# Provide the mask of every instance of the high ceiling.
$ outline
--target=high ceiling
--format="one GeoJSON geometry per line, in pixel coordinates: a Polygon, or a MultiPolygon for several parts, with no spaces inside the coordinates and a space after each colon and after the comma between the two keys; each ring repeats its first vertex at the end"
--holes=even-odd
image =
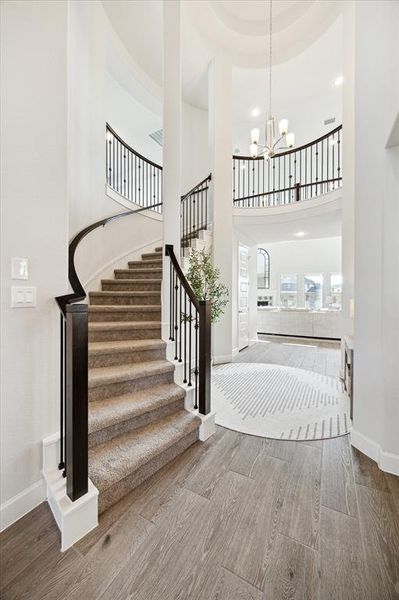
{"type": "MultiPolygon", "coordinates": [[[[184,99],[193,105],[206,110],[208,102],[207,69],[212,57],[221,53],[229,58],[233,66],[233,83],[234,147],[239,147],[246,153],[249,128],[257,125],[251,116],[251,108],[258,107],[260,111],[259,121],[265,117],[269,36],[269,2],[264,0],[182,0],[182,82],[184,99]]],[[[342,71],[342,20],[340,16],[341,2],[333,0],[273,0],[273,105],[277,118],[287,117],[297,136],[297,143],[303,143],[323,133],[324,119],[335,117],[339,123],[341,116],[341,90],[334,88],[333,81],[342,71]],[[316,126],[312,130],[308,125],[307,112],[316,126]],[[298,104],[301,109],[298,118],[298,104]]],[[[160,89],[162,83],[163,0],[103,0],[104,8],[117,35],[134,61],[160,89]]]]}

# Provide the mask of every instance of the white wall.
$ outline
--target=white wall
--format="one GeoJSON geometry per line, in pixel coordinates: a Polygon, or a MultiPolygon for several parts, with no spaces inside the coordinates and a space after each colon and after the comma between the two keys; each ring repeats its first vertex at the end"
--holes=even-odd
{"type": "Polygon", "coordinates": [[[59,311],[53,297],[67,292],[67,252],[68,230],[67,177],[67,44],[68,14],[66,2],[28,1],[7,1],[1,3],[1,91],[1,140],[2,204],[1,243],[2,265],[1,322],[1,504],[2,526],[7,526],[44,499],[41,478],[41,443],[43,438],[58,429],[59,387],[59,311]],[[37,286],[37,308],[10,309],[11,285],[37,286]],[[10,262],[12,256],[29,258],[29,281],[12,281],[10,277],[10,262]]]}
{"type": "Polygon", "coordinates": [[[162,120],[161,115],[155,113],[137,100],[120,85],[112,76],[108,74],[106,80],[106,117],[107,121],[120,137],[130,145],[135,150],[147,158],[158,164],[162,164],[162,147],[152,139],[149,135],[162,128],[162,120]]]}
{"type": "Polygon", "coordinates": [[[397,372],[397,361],[399,354],[399,274],[398,269],[399,247],[399,217],[398,204],[399,190],[398,147],[386,149],[387,140],[398,113],[399,101],[399,57],[398,50],[399,16],[399,2],[380,1],[355,2],[354,27],[356,34],[354,52],[354,83],[353,98],[355,113],[354,134],[355,138],[354,179],[355,219],[354,225],[355,245],[355,313],[354,336],[355,355],[354,382],[354,430],[352,434],[352,443],[379,463],[382,468],[399,474],[399,383],[397,372]]]}
{"type": "Polygon", "coordinates": [[[208,111],[195,107],[183,101],[182,111],[182,194],[187,192],[201,181],[208,176],[210,171],[209,164],[208,123],[208,111]]]}
{"type": "Polygon", "coordinates": [[[279,305],[279,289],[280,275],[297,273],[298,277],[297,307],[304,306],[304,295],[303,278],[305,274],[324,274],[323,296],[329,295],[329,273],[341,273],[342,265],[341,250],[342,246],[341,237],[280,242],[271,244],[259,244],[259,246],[267,250],[270,256],[270,290],[259,290],[259,295],[274,295],[274,305],[279,305]]]}

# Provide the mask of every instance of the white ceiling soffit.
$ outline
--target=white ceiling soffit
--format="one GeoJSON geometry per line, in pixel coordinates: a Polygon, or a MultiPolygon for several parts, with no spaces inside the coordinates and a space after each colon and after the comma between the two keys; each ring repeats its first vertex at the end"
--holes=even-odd
{"type": "MultiPolygon", "coordinates": [[[[269,0],[184,0],[185,12],[190,19],[191,27],[200,33],[213,55],[222,53],[229,56],[234,66],[251,67],[264,67],[268,60],[269,26],[269,0]]],[[[336,18],[341,11],[341,2],[332,0],[286,0],[282,2],[274,0],[273,7],[273,64],[278,64],[294,57],[321,36],[336,18]]]]}
{"type": "MultiPolygon", "coordinates": [[[[249,68],[253,71],[268,64],[268,0],[182,0],[182,78],[183,96],[185,100],[201,108],[207,108],[207,70],[209,62],[217,54],[225,54],[234,66],[249,68]]],[[[105,11],[120,40],[133,60],[156,86],[162,86],[163,28],[163,0],[102,0],[105,11]]],[[[297,56],[321,37],[333,24],[340,12],[341,4],[340,0],[274,0],[273,64],[280,65],[297,56]]],[[[341,41],[338,37],[331,46],[331,36],[327,36],[329,41],[323,45],[323,55],[334,56],[341,41]]],[[[291,82],[295,87],[303,90],[307,86],[299,85],[301,73],[291,82]]],[[[256,80],[260,83],[264,76],[260,73],[256,80]]],[[[319,80],[316,73],[313,80],[319,80]]],[[[306,73],[311,74],[311,68],[306,73]]]]}
{"type": "Polygon", "coordinates": [[[342,190],[336,190],[318,198],[311,199],[297,204],[271,208],[259,209],[234,209],[234,215],[233,220],[235,229],[254,244],[304,239],[317,239],[327,237],[334,237],[342,235],[342,190]],[[303,231],[305,236],[298,238],[295,234],[299,231],[303,231]]]}

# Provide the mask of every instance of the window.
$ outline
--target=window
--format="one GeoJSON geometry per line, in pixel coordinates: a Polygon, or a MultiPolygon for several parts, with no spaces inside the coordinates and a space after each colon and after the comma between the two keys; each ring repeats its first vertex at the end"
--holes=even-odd
{"type": "Polygon", "coordinates": [[[332,273],[330,277],[330,296],[328,299],[328,303],[329,307],[340,310],[342,307],[342,274],[338,273],[332,273]]]}
{"type": "Polygon", "coordinates": [[[266,250],[262,248],[258,248],[257,255],[257,284],[258,288],[263,289],[270,289],[270,258],[269,254],[266,250]]]}
{"type": "Polygon", "coordinates": [[[306,275],[305,273],[304,280],[305,302],[305,308],[312,310],[318,310],[322,308],[323,304],[323,274],[306,275]]]}
{"type": "Polygon", "coordinates": [[[285,307],[294,308],[297,306],[297,274],[287,274],[280,276],[280,302],[281,306],[285,307]]]}

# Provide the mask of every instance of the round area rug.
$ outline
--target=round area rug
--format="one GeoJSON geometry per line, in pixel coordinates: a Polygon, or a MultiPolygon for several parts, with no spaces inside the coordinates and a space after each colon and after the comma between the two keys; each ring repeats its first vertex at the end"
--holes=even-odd
{"type": "Polygon", "coordinates": [[[349,432],[351,426],[349,397],[343,390],[342,383],[337,379],[301,369],[271,364],[249,363],[234,363],[215,367],[212,371],[212,406],[216,413],[216,423],[227,428],[253,435],[284,440],[316,440],[340,436],[349,432]]]}

